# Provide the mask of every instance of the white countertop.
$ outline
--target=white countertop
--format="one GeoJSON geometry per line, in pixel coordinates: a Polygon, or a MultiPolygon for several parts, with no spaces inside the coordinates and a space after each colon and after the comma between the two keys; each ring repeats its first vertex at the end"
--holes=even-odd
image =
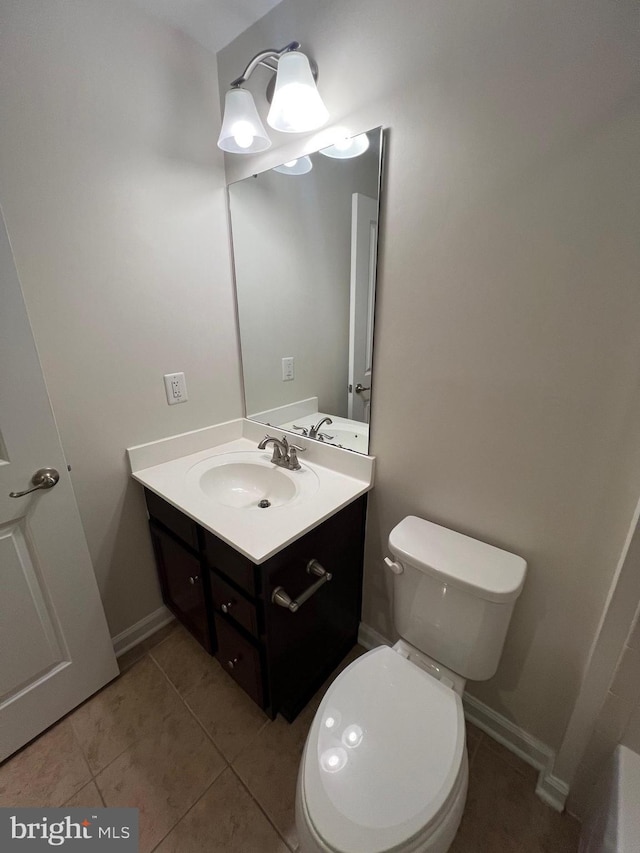
{"type": "MultiPolygon", "coordinates": [[[[371,489],[373,485],[374,458],[295,436],[295,443],[306,448],[306,453],[300,455],[301,471],[286,472],[292,476],[308,474],[310,469],[318,477],[319,485],[313,495],[281,506],[272,506],[267,509],[239,509],[221,504],[206,495],[188,475],[190,469],[207,459],[226,453],[256,451],[258,442],[266,433],[279,438],[285,433],[276,428],[264,426],[241,419],[131,448],[128,452],[133,478],[257,564],[261,563],[371,489]]],[[[264,452],[266,459],[271,457],[271,448],[264,452]]]]}

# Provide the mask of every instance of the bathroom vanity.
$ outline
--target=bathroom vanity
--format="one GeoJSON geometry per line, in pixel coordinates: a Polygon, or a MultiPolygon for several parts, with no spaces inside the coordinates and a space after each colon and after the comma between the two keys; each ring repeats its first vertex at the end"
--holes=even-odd
{"type": "Polygon", "coordinates": [[[263,563],[256,564],[154,494],[145,489],[151,533],[164,602],[207,651],[215,655],[226,672],[272,717],[278,712],[291,721],[356,641],[361,609],[362,561],[366,496],[359,499],[263,563]],[[293,601],[319,579],[306,568],[315,561],[331,575],[331,581],[324,583],[295,613],[273,601],[275,591],[281,587],[293,601]]]}
{"type": "MultiPolygon", "coordinates": [[[[372,484],[373,459],[309,441],[309,456],[300,471],[280,472],[270,462],[271,453],[257,451],[255,442],[241,434],[264,436],[263,430],[247,421],[237,421],[235,428],[240,437],[198,452],[181,455],[180,446],[167,450],[179,437],[129,450],[133,477],[144,485],[149,524],[164,603],[205,649],[266,713],[292,721],[356,642],[360,619],[366,495],[372,484]],[[290,496],[283,491],[280,506],[276,502],[277,491],[269,491],[275,505],[261,509],[256,492],[245,505],[237,503],[237,479],[227,494],[225,482],[242,467],[243,476],[269,478],[287,476],[297,491],[290,496]],[[138,469],[156,458],[168,461],[138,469]]],[[[231,425],[221,425],[227,430],[217,436],[227,439],[231,425]]]]}

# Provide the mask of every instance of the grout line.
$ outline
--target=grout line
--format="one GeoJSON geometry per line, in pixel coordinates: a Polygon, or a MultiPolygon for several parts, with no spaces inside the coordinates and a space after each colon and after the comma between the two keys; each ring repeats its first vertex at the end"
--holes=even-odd
{"type": "MultiPolygon", "coordinates": [[[[211,743],[222,760],[224,765],[207,786],[203,792],[185,812],[179,816],[175,823],[169,828],[167,832],[154,847],[151,852],[155,851],[185,816],[219,778],[229,765],[226,759],[209,734],[188,706],[173,683],[169,678],[166,673],[148,650],[143,657],[148,657],[152,665],[156,667],[180,701],[211,743]]],[[[143,735],[124,749],[113,761],[114,761],[146,735],[143,735]]],[[[102,800],[105,802],[96,777],[94,779],[102,800]]],[[[105,767],[100,770],[98,775],[102,773],[113,762],[109,762],[105,767]]]]}
{"type": "Polygon", "coordinates": [[[192,717],[219,754],[227,766],[230,766],[230,762],[226,758],[211,735],[182,696],[178,689],[160,665],[151,654],[149,654],[150,658],[161,673],[180,700],[182,704],[190,715],[192,717]]]}
{"type": "MultiPolygon", "coordinates": [[[[179,697],[183,704],[226,763],[226,766],[216,778],[215,782],[227,768],[230,769],[270,824],[288,848],[295,853],[296,848],[292,848],[277,827],[273,822],[264,808],[238,774],[233,766],[233,763],[228,761],[220,748],[181,694],[161,666],[149,651],[149,655],[155,664],[162,673],[167,681],[179,697]]],[[[262,725],[255,734],[251,742],[254,742],[260,734],[272,721],[267,717],[262,725]]],[[[240,754],[233,759],[233,761],[240,757],[240,754]]],[[[168,836],[164,836],[163,840],[168,836]]]]}
{"type": "Polygon", "coordinates": [[[230,764],[230,769],[242,786],[247,792],[256,805],[263,814],[269,823],[288,848],[294,853],[299,848],[297,847],[293,848],[289,843],[258,799],[256,798],[247,784],[241,777],[234,767],[230,764]]]}
{"type": "MultiPolygon", "coordinates": [[[[180,819],[182,820],[218,779],[228,769],[232,772],[246,791],[278,835],[289,849],[295,853],[295,848],[291,848],[260,803],[254,796],[250,790],[237,773],[231,762],[228,761],[211,735],[188,704],[186,700],[178,690],[167,674],[153,656],[150,649],[149,655],[169,684],[178,696],[185,707],[221,756],[226,765],[207,789],[180,819]]],[[[267,717],[262,725],[255,734],[253,740],[255,740],[268,724],[272,721],[267,717]]],[[[167,833],[154,849],[155,850],[166,838],[169,833],[167,833]]],[[[235,762],[239,755],[233,759],[235,762]]],[[[173,831],[173,826],[169,832],[173,831]]]]}
{"type": "Polygon", "coordinates": [[[154,853],[178,825],[181,821],[185,819],[188,815],[210,790],[219,780],[223,774],[230,767],[225,767],[212,781],[205,789],[203,792],[168,831],[158,842],[150,852],[150,853],[154,853]]]}
{"type": "MultiPolygon", "coordinates": [[[[102,767],[94,773],[89,765],[89,770],[92,775],[93,782],[95,781],[104,803],[104,798],[97,782],[97,778],[119,758],[128,750],[130,749],[145,737],[147,733],[141,733],[138,737],[125,747],[112,758],[102,767]]],[[[115,683],[120,678],[121,678],[133,668],[129,667],[127,670],[107,685],[105,687],[115,683]]],[[[148,655],[146,653],[140,660],[136,661],[134,665],[136,665],[141,662],[148,655]]],[[[75,728],[74,733],[75,735],[75,728]]]]}
{"type": "MultiPolygon", "coordinates": [[[[71,718],[69,717],[68,721],[70,725],[71,733],[74,741],[80,753],[90,777],[89,781],[93,781],[94,776],[86,754],[77,734],[71,718]]],[[[73,796],[81,790],[84,785],[82,785],[74,794],[73,796]]],[[[88,784],[88,781],[83,784],[88,784]]]]}
{"type": "Polygon", "coordinates": [[[187,700],[181,693],[157,660],[153,656],[150,651],[149,654],[151,658],[178,696],[183,704],[222,757],[227,764],[231,765],[233,761],[237,760],[249,744],[254,742],[258,736],[271,720],[267,717],[240,753],[229,760],[208,730],[201,721],[195,711],[192,709],[187,700]]]}
{"type": "MultiPolygon", "coordinates": [[[[231,771],[279,837],[287,847],[293,853],[299,848],[292,847],[280,831],[262,805],[242,779],[188,703],[160,664],[153,655],[153,651],[171,638],[171,634],[159,643],[146,650],[140,659],[135,661],[132,666],[148,657],[152,664],[157,668],[189,714],[194,720],[220,756],[225,765],[195,801],[177,820],[153,849],[150,853],[154,853],[167,837],[205,795],[227,769],[231,771]]],[[[134,743],[127,747],[94,775],[89,766],[82,746],[77,742],[83,757],[103,803],[105,803],[103,795],[96,778],[114,761],[134,743]]],[[[262,732],[272,721],[267,717],[254,735],[251,742],[255,741],[262,732]]],[[[73,736],[77,740],[75,730],[72,725],[73,736]]],[[[239,753],[232,761],[239,758],[239,753]]]]}

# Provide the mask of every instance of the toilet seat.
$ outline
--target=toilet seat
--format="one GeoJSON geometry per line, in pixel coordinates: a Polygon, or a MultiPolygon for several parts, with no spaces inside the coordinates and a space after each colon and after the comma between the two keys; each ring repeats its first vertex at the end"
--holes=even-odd
{"type": "Polygon", "coordinates": [[[347,668],[330,686],[316,714],[308,738],[301,770],[301,789],[307,819],[327,849],[349,853],[380,853],[402,848],[416,836],[427,835],[438,826],[459,794],[460,782],[466,764],[464,719],[460,697],[452,690],[385,645],[365,654],[347,668]]]}

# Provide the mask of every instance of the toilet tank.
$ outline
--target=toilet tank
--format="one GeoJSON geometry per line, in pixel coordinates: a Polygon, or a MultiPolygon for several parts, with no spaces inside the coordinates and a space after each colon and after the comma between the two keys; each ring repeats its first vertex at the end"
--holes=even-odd
{"type": "Polygon", "coordinates": [[[423,519],[411,516],[399,523],[389,534],[389,548],[395,559],[394,573],[394,617],[396,630],[409,643],[437,661],[467,679],[484,680],[492,677],[497,669],[515,602],[521,592],[526,572],[526,562],[520,557],[423,519]]]}

